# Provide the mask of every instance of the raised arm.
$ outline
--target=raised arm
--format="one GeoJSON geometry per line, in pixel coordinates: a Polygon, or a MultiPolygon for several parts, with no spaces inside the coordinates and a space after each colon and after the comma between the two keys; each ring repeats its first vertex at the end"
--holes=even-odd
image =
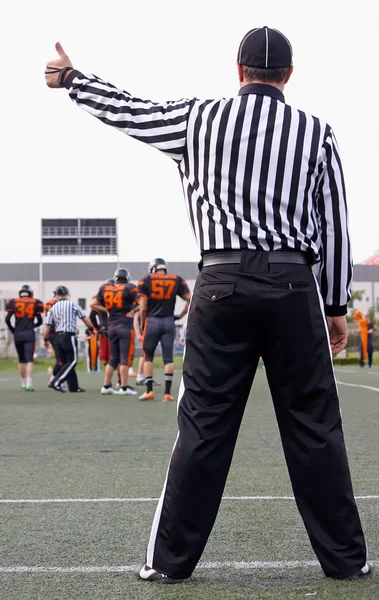
{"type": "Polygon", "coordinates": [[[185,146],[188,117],[191,101],[187,99],[169,102],[160,103],[139,99],[92,74],[84,74],[74,68],[69,58],[64,51],[59,42],[55,45],[59,58],[46,64],[45,76],[47,87],[55,88],[64,87],[69,90],[70,97],[77,105],[103,122],[130,136],[155,147],[176,161],[181,162],[185,146]]]}

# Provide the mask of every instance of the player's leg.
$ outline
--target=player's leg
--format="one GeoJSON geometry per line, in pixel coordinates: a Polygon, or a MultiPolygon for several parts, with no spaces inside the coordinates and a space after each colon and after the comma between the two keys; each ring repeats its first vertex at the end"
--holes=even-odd
{"type": "Polygon", "coordinates": [[[138,367],[136,380],[136,384],[138,385],[142,385],[144,381],[143,364],[144,366],[144,356],[142,352],[138,362],[138,367]]]}
{"type": "Polygon", "coordinates": [[[368,366],[370,367],[372,366],[374,349],[374,345],[372,341],[371,340],[368,344],[368,366]]]}
{"type": "Polygon", "coordinates": [[[276,413],[286,460],[297,505],[303,520],[313,548],[326,575],[332,577],[345,577],[358,571],[366,564],[366,547],[359,516],[353,493],[344,440],[338,394],[333,369],[329,339],[322,301],[311,269],[295,265],[276,265],[274,283],[267,293],[264,312],[262,316],[266,323],[267,333],[262,353],[276,413]]]}
{"type": "Polygon", "coordinates": [[[145,400],[154,399],[153,384],[153,362],[155,351],[160,339],[159,324],[160,319],[155,317],[147,317],[145,324],[142,345],[144,356],[144,361],[143,368],[146,388],[146,392],[140,396],[140,400],[145,400]]]}
{"type": "Polygon", "coordinates": [[[113,327],[108,330],[109,341],[110,345],[110,357],[108,362],[105,367],[104,372],[104,383],[101,389],[101,394],[107,395],[116,393],[111,385],[112,377],[114,370],[118,368],[120,357],[119,344],[119,340],[118,333],[117,329],[113,327]]]}
{"type": "Polygon", "coordinates": [[[18,370],[21,381],[21,385],[22,389],[25,389],[26,385],[26,367],[24,347],[25,342],[21,341],[15,341],[15,346],[18,357],[18,370]]]}
{"type": "Polygon", "coordinates": [[[359,351],[360,355],[359,364],[362,369],[365,366],[364,353],[363,345],[361,339],[360,341],[359,351]]]}
{"type": "Polygon", "coordinates": [[[76,335],[68,333],[64,333],[59,336],[59,354],[61,358],[62,365],[57,375],[52,383],[57,388],[62,386],[63,382],[67,380],[70,391],[75,391],[79,388],[75,369],[78,357],[78,344],[76,335]]]}
{"type": "Polygon", "coordinates": [[[135,357],[134,351],[133,350],[133,355],[131,358],[130,365],[128,371],[128,376],[131,377],[136,377],[137,375],[137,374],[134,370],[133,366],[133,362],[135,357]]]}
{"type": "Polygon", "coordinates": [[[241,421],[259,358],[258,328],[253,326],[254,300],[250,285],[245,287],[243,281],[239,281],[238,273],[224,272],[220,265],[207,276],[204,268],[198,278],[189,310],[185,357],[183,363],[183,374],[178,397],[178,421],[179,431],[172,455],[164,488],[156,510],[146,556],[146,564],[159,572],[178,579],[190,577],[203,551],[217,514],[233,454],[241,421]],[[238,286],[232,283],[237,277],[238,286]]]}
{"type": "Polygon", "coordinates": [[[164,375],[165,385],[163,401],[167,402],[175,400],[171,393],[171,388],[174,376],[173,350],[175,337],[175,325],[173,317],[166,317],[162,319],[163,333],[162,331],[160,340],[162,349],[162,355],[164,366],[164,375]]]}
{"type": "Polygon", "coordinates": [[[136,395],[137,393],[134,388],[128,385],[128,378],[129,370],[134,352],[134,330],[131,325],[128,330],[124,331],[123,337],[120,337],[120,366],[121,384],[119,393],[126,395],[136,395]]]}
{"type": "Polygon", "coordinates": [[[34,362],[34,357],[35,341],[31,340],[24,343],[24,353],[26,365],[26,382],[25,391],[34,391],[33,384],[34,362]]]}
{"type": "Polygon", "coordinates": [[[53,377],[47,386],[56,389],[62,389],[61,386],[55,386],[55,383],[64,363],[66,362],[66,354],[64,349],[62,345],[63,338],[61,334],[56,334],[54,341],[54,348],[56,360],[53,373],[53,377]]]}

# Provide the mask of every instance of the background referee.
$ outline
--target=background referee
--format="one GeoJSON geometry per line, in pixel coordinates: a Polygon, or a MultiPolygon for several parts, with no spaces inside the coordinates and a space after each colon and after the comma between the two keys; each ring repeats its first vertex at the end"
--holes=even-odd
{"type": "MultiPolygon", "coordinates": [[[[178,418],[179,430],[161,497],[156,510],[146,555],[146,563],[139,571],[139,578],[155,582],[175,583],[190,576],[200,558],[217,515],[246,403],[261,355],[264,361],[294,495],[311,543],[326,576],[334,578],[353,579],[370,574],[365,540],[352,488],[331,354],[344,348],[347,338],[346,316],[352,269],[344,180],[337,142],[331,125],[286,104],[283,91],[293,72],[291,43],[280,31],[260,26],[247,32],[240,44],[236,61],[240,90],[234,97],[203,100],[196,98],[159,103],[141,99],[94,76],[75,70],[60,44],[56,45],[59,57],[46,65],[46,82],[49,87],[66,87],[76,105],[118,130],[154,147],[173,159],[180,174],[191,223],[199,244],[202,260],[189,311],[182,382],[179,393],[178,418]],[[311,265],[319,263],[316,281],[311,265]]],[[[212,62],[217,54],[211,49],[206,72],[212,78],[212,62]]]]}
{"type": "Polygon", "coordinates": [[[55,349],[57,361],[61,366],[58,371],[47,386],[57,391],[64,392],[61,386],[63,382],[67,380],[69,392],[84,392],[85,390],[79,387],[78,380],[75,368],[78,356],[77,325],[76,327],[77,318],[80,318],[87,326],[90,331],[94,331],[92,323],[82,310],[81,307],[68,299],[69,291],[65,286],[58,286],[55,290],[55,304],[50,308],[45,321],[44,338],[45,346],[48,347],[50,333],[53,328],[55,331],[55,349]]]}

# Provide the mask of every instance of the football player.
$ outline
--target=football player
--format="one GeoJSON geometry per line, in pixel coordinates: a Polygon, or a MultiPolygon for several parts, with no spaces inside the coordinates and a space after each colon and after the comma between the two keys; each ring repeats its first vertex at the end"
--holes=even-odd
{"type": "Polygon", "coordinates": [[[153,360],[156,348],[159,342],[161,343],[164,368],[165,387],[163,401],[174,401],[171,391],[174,371],[173,356],[173,349],[175,337],[175,320],[181,319],[188,311],[190,299],[190,291],[186,282],[181,276],[174,274],[169,274],[166,261],[161,258],[154,258],[149,265],[149,274],[144,277],[142,281],[138,281],[138,291],[140,299],[140,320],[143,332],[142,344],[144,359],[144,373],[146,388],[146,392],[140,396],[140,400],[154,399],[153,384],[153,360]],[[179,315],[175,316],[174,311],[177,296],[181,297],[185,303],[183,309],[179,315]]]}
{"type": "Polygon", "coordinates": [[[33,379],[35,340],[35,329],[39,327],[42,323],[42,315],[44,311],[44,304],[38,299],[34,298],[33,289],[27,284],[21,286],[19,293],[19,297],[11,299],[6,302],[6,309],[7,315],[5,320],[7,325],[14,337],[14,341],[18,357],[18,368],[21,380],[21,387],[27,391],[34,392],[32,377],[33,379]],[[14,317],[14,324],[12,324],[12,317],[14,317]]]}
{"type": "Polygon", "coordinates": [[[137,309],[138,297],[138,291],[136,286],[130,282],[130,275],[128,269],[120,268],[115,271],[113,284],[104,283],[99,289],[98,293],[91,303],[91,308],[108,316],[107,323],[108,335],[110,343],[110,358],[105,368],[104,377],[104,384],[101,390],[101,394],[111,394],[118,393],[122,395],[136,395],[136,391],[128,384],[128,372],[134,352],[134,334],[133,321],[134,313],[137,309]],[[111,383],[113,372],[120,364],[120,376],[121,384],[118,392],[112,388],[111,383]]]}

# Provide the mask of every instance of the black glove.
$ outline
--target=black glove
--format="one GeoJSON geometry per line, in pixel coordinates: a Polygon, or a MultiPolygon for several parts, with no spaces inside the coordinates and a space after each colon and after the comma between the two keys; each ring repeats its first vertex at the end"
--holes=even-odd
{"type": "Polygon", "coordinates": [[[174,321],[180,320],[182,318],[178,315],[174,315],[174,321]]]}

